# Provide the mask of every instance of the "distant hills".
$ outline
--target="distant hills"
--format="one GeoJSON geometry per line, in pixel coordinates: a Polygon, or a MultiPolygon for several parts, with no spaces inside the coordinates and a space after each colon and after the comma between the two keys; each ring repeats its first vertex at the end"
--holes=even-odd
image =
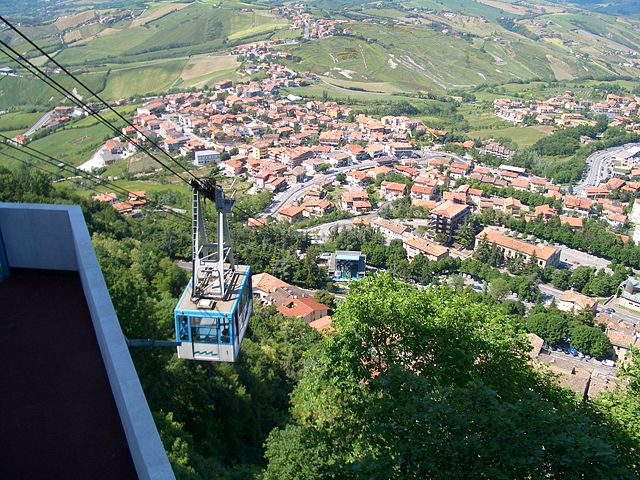
{"type": "MultiPolygon", "coordinates": [[[[640,0],[616,0],[606,4],[587,0],[544,2],[524,0],[406,0],[384,1],[348,0],[305,0],[305,12],[313,19],[323,18],[339,22],[332,35],[307,39],[303,28],[292,28],[291,12],[274,14],[271,9],[287,2],[220,0],[150,2],[145,0],[87,0],[85,4],[72,0],[24,0],[20,2],[0,0],[0,12],[21,23],[31,37],[111,99],[164,92],[172,88],[201,87],[222,78],[248,79],[241,62],[227,56],[234,46],[261,40],[281,40],[287,43],[280,48],[292,55],[285,63],[297,70],[313,72],[318,76],[317,90],[328,89],[330,93],[369,92],[383,95],[422,92],[439,94],[469,90],[485,85],[496,85],[540,79],[546,81],[584,79],[640,78],[640,0]]],[[[0,108],[50,101],[51,94],[37,86],[39,81],[20,75],[0,83],[0,108]]],[[[36,61],[45,64],[44,59],[14,35],[6,31],[0,35],[36,61]]],[[[0,66],[12,66],[11,61],[0,59],[0,66]]]]}

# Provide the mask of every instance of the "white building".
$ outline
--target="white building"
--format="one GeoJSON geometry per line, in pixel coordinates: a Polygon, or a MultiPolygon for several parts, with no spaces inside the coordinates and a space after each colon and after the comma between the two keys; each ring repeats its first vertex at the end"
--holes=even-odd
{"type": "Polygon", "coordinates": [[[194,158],[193,162],[192,162],[194,166],[203,166],[209,163],[214,162],[219,162],[221,157],[220,152],[213,150],[203,150],[199,151],[194,151],[194,158]]]}

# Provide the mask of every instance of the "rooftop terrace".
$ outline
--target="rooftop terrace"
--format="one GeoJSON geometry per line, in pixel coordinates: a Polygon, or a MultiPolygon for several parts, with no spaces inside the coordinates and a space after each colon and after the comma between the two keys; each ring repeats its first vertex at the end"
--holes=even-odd
{"type": "Polygon", "coordinates": [[[10,277],[0,283],[0,302],[3,312],[3,320],[0,324],[0,341],[4,347],[0,349],[0,381],[4,388],[0,398],[0,411],[4,412],[1,429],[3,460],[0,464],[0,478],[60,478],[133,479],[137,476],[100,352],[79,276],[75,273],[35,270],[12,270],[10,277]]]}

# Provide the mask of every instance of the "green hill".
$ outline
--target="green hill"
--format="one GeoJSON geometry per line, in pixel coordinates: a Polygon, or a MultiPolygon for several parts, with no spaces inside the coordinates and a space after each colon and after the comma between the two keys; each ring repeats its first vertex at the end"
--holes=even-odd
{"type": "Polygon", "coordinates": [[[303,43],[290,49],[303,68],[321,75],[324,82],[334,84],[346,80],[355,83],[355,88],[375,91],[392,89],[445,91],[487,84],[494,84],[535,79],[552,80],[567,80],[583,78],[637,77],[640,71],[637,53],[640,49],[640,21],[585,11],[579,8],[537,3],[490,0],[456,0],[446,3],[429,0],[411,0],[404,2],[358,2],[347,9],[327,10],[327,2],[311,2],[335,17],[347,21],[341,25],[342,35],[303,43]]]}

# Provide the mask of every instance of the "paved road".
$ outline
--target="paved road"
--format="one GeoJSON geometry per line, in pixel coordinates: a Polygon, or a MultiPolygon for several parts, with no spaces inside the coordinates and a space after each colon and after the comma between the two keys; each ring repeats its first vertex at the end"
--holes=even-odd
{"type": "MultiPolygon", "coordinates": [[[[610,315],[614,318],[619,319],[628,324],[634,326],[638,323],[640,323],[640,314],[635,314],[625,311],[616,308],[616,311],[610,315]]],[[[557,302],[564,292],[550,285],[546,284],[540,284],[539,288],[542,294],[546,297],[547,300],[551,300],[551,297],[555,297],[557,302]]],[[[599,306],[599,310],[602,310],[603,306],[599,306]]],[[[616,305],[609,305],[614,308],[616,305]]],[[[603,304],[608,306],[608,303],[603,304]]]]}
{"type": "Polygon", "coordinates": [[[588,187],[597,185],[612,176],[610,170],[613,165],[612,155],[636,144],[625,144],[627,145],[600,150],[593,153],[587,158],[586,165],[586,171],[581,182],[573,187],[573,193],[579,193],[588,187]]]}
{"type": "Polygon", "coordinates": [[[585,266],[599,268],[597,269],[604,268],[608,273],[612,273],[612,271],[608,266],[610,262],[609,260],[573,249],[566,246],[562,246],[560,260],[571,268],[575,268],[579,266],[585,266]]]}
{"type": "Polygon", "coordinates": [[[29,136],[36,132],[38,129],[42,128],[44,124],[48,122],[53,114],[53,111],[49,111],[41,116],[25,133],[26,136],[29,136]]]}
{"type": "Polygon", "coordinates": [[[319,225],[302,229],[301,230],[313,236],[316,240],[321,241],[327,240],[331,231],[336,228],[347,228],[352,226],[355,219],[359,219],[363,220],[366,219],[373,220],[378,217],[378,211],[391,203],[392,202],[389,201],[383,202],[377,210],[365,215],[357,216],[326,223],[319,225]]]}
{"type": "Polygon", "coordinates": [[[373,159],[356,165],[351,165],[334,169],[329,173],[316,175],[311,179],[305,182],[291,186],[286,190],[275,195],[272,203],[257,217],[262,218],[272,215],[285,206],[295,203],[298,199],[302,197],[306,190],[311,186],[321,184],[328,180],[333,180],[338,173],[344,173],[351,170],[358,169],[362,169],[371,168],[377,164],[373,159]]]}

